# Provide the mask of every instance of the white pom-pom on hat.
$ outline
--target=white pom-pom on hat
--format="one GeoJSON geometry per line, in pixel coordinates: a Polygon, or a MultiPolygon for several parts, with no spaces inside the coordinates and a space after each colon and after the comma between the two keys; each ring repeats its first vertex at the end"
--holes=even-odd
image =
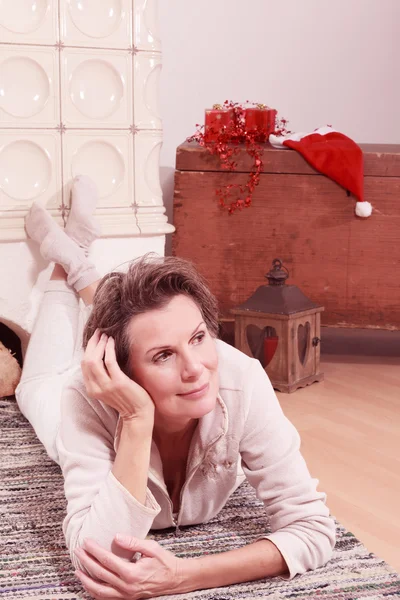
{"type": "Polygon", "coordinates": [[[372,204],[366,201],[362,201],[364,202],[358,202],[356,203],[355,212],[357,216],[365,218],[371,216],[372,212],[372,204]]]}

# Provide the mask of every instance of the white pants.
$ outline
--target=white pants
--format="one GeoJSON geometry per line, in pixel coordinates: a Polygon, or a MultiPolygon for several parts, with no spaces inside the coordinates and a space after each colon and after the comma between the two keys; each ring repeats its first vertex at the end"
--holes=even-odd
{"type": "Polygon", "coordinates": [[[26,353],[20,382],[16,390],[16,398],[21,412],[30,422],[38,438],[45,448],[48,454],[57,463],[58,455],[56,447],[56,440],[60,423],[62,391],[66,381],[79,369],[82,355],[82,335],[84,323],[88,314],[87,310],[82,310],[79,298],[73,289],[68,286],[65,281],[49,281],[42,300],[26,353]]]}

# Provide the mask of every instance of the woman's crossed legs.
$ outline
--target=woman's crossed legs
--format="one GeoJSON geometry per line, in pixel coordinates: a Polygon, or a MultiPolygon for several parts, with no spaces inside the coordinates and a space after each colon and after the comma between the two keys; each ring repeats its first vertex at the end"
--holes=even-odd
{"type": "Polygon", "coordinates": [[[21,411],[31,424],[50,457],[58,463],[56,439],[60,421],[61,400],[63,388],[68,380],[80,366],[82,351],[82,333],[88,309],[81,309],[80,297],[89,308],[97,286],[99,276],[94,266],[87,258],[88,251],[91,244],[99,235],[93,216],[97,201],[97,191],[93,183],[86,177],[79,177],[74,180],[71,209],[66,229],[60,228],[42,206],[34,204],[26,220],[26,228],[29,236],[40,244],[41,254],[48,260],[56,263],[51,278],[47,285],[30,340],[24,362],[21,379],[16,391],[16,398],[21,411]]]}

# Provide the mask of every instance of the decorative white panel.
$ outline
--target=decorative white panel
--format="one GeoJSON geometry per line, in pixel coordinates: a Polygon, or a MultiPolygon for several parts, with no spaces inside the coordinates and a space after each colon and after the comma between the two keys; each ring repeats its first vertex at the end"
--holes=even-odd
{"type": "Polygon", "coordinates": [[[158,20],[157,16],[157,3],[153,0],[136,0],[133,4],[133,23],[134,47],[140,50],[154,51],[161,52],[161,45],[158,20]]]}
{"type": "Polygon", "coordinates": [[[14,130],[1,131],[0,144],[0,239],[18,239],[23,231],[24,223],[24,217],[33,200],[38,200],[47,206],[53,216],[60,216],[60,208],[62,204],[62,186],[60,140],[60,133],[53,131],[28,131],[14,130]]]}
{"type": "Polygon", "coordinates": [[[134,57],[134,63],[135,99],[134,111],[135,119],[135,126],[139,129],[161,129],[162,125],[159,104],[159,97],[158,93],[161,70],[161,55],[156,53],[145,53],[139,52],[134,57]]]}
{"type": "Polygon", "coordinates": [[[55,5],[57,4],[56,0],[0,0],[0,42],[4,43],[25,44],[37,44],[56,45],[58,37],[58,15],[55,5]]]}
{"type": "Polygon", "coordinates": [[[173,226],[168,224],[163,204],[162,191],[158,175],[160,153],[162,144],[162,136],[160,132],[154,131],[138,131],[135,136],[134,141],[135,167],[135,196],[136,200],[138,225],[142,233],[150,233],[154,231],[167,233],[175,231],[173,226]]]}
{"type": "Polygon", "coordinates": [[[158,91],[161,68],[161,49],[157,19],[157,0],[0,0],[0,239],[24,239],[23,218],[33,200],[38,199],[63,223],[68,214],[70,186],[73,176],[82,173],[91,176],[99,187],[100,201],[97,213],[104,236],[161,235],[173,231],[166,219],[159,179],[159,156],[162,138],[162,126],[158,102],[158,91]]]}
{"type": "Polygon", "coordinates": [[[55,198],[60,197],[61,187],[61,167],[58,134],[54,132],[36,131],[28,131],[22,134],[20,130],[2,131],[0,145],[0,176],[1,204],[3,208],[11,205],[22,209],[29,207],[32,201],[38,199],[42,201],[47,198],[46,204],[50,207],[58,207],[59,203],[55,198]]]}
{"type": "Polygon", "coordinates": [[[69,185],[73,177],[81,173],[89,175],[96,183],[100,193],[99,207],[132,207],[134,194],[133,144],[132,140],[133,136],[131,132],[121,131],[67,131],[63,136],[63,168],[64,180],[68,182],[64,190],[64,203],[69,206],[69,185]]]}
{"type": "Polygon", "coordinates": [[[53,48],[42,48],[31,46],[6,46],[0,49],[0,124],[5,126],[32,127],[56,127],[60,122],[59,81],[59,52],[53,48]]]}
{"type": "Polygon", "coordinates": [[[133,102],[132,69],[132,55],[128,52],[97,50],[88,50],[83,53],[81,49],[65,49],[61,55],[62,85],[63,89],[61,101],[62,120],[66,127],[105,128],[128,128],[133,121],[132,106],[133,102]]]}
{"type": "Polygon", "coordinates": [[[68,0],[61,3],[61,40],[66,46],[121,48],[129,48],[132,43],[132,13],[131,0],[68,0]]]}
{"type": "Polygon", "coordinates": [[[134,141],[135,147],[135,160],[136,184],[135,188],[136,198],[136,205],[141,206],[145,204],[153,205],[162,205],[162,192],[157,174],[159,159],[162,143],[162,135],[158,132],[146,131],[136,132],[134,141]]]}

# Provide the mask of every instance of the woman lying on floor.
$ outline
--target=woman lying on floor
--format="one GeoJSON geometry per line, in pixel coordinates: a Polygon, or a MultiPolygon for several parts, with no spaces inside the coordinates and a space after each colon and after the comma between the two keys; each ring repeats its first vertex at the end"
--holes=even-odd
{"type": "Polygon", "coordinates": [[[146,256],[131,263],[127,272],[112,272],[101,280],[86,254],[97,234],[92,217],[97,198],[95,187],[84,176],[74,181],[71,210],[66,230],[60,229],[43,208],[34,204],[26,221],[27,233],[39,243],[43,258],[57,263],[47,288],[30,341],[17,398],[21,411],[30,421],[50,456],[62,466],[68,507],[63,529],[78,577],[91,596],[132,600],[216,587],[268,577],[291,577],[322,566],[330,559],[335,541],[335,525],[299,451],[299,434],[283,414],[270,382],[259,362],[217,339],[217,303],[196,270],[184,260],[146,256]],[[234,551],[192,559],[178,558],[155,542],[144,539],[150,530],[199,524],[215,517],[245,477],[263,502],[273,531],[255,542],[234,551]],[[82,363],[80,317],[89,314],[83,334],[84,353],[82,363]],[[80,312],[79,296],[90,308],[80,312]]]}

